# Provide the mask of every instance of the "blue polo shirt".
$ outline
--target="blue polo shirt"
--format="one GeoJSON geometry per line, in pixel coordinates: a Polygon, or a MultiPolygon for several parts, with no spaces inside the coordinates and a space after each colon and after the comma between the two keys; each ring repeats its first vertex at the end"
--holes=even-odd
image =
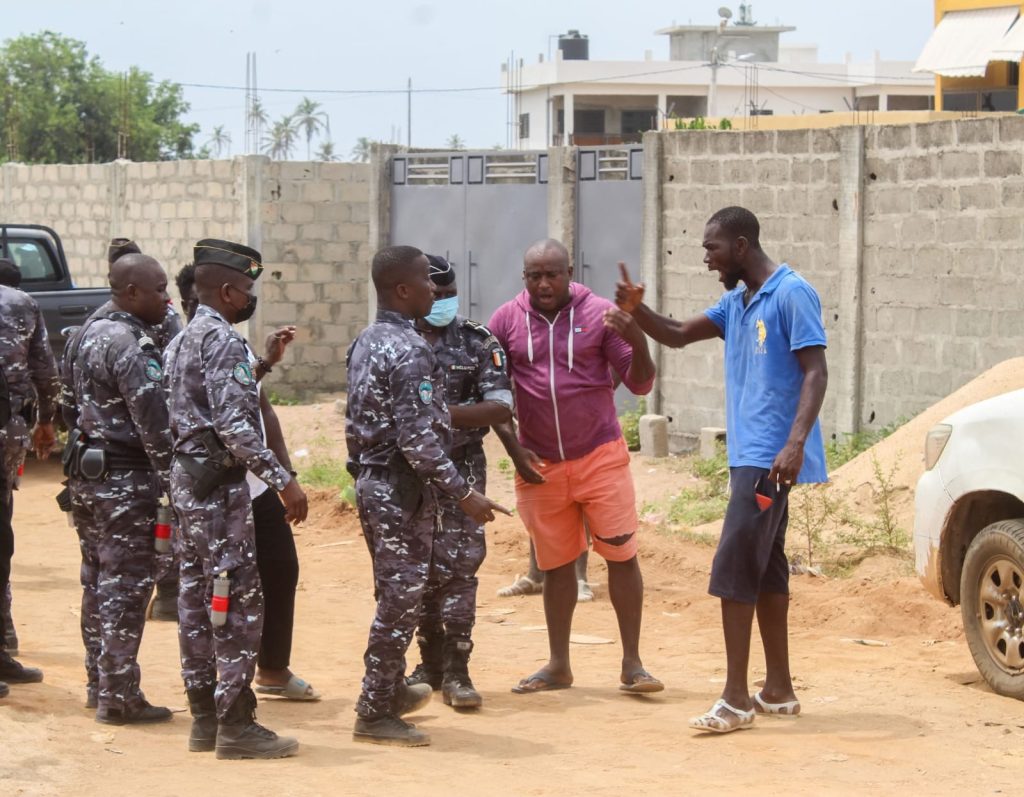
{"type": "MultiPolygon", "coordinates": [[[[704,313],[719,328],[725,341],[725,371],[729,465],[769,468],[787,441],[796,413],[804,375],[794,352],[804,348],[827,345],[819,297],[811,285],[785,264],[780,264],[745,307],[743,301],[744,287],[740,286],[724,294],[719,302],[704,313]]],[[[805,444],[803,465],[797,483],[827,482],[828,478],[820,421],[816,420],[805,444]]]]}

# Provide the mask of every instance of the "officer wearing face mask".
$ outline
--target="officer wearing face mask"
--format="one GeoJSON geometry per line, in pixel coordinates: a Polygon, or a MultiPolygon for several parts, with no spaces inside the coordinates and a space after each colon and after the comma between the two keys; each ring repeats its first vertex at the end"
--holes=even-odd
{"type": "MultiPolygon", "coordinates": [[[[439,256],[427,255],[436,297],[429,315],[416,321],[417,330],[430,344],[443,371],[453,434],[449,456],[469,485],[484,493],[487,465],[482,442],[491,425],[510,422],[513,402],[503,349],[487,327],[457,315],[458,299],[455,273],[451,264],[439,256]]],[[[484,526],[464,513],[456,500],[445,497],[439,501],[442,512],[440,528],[434,539],[431,573],[424,596],[417,638],[423,660],[409,677],[409,684],[426,683],[442,691],[444,703],[457,708],[478,708],[483,702],[467,671],[476,609],[477,573],[486,553],[484,526]]]]}

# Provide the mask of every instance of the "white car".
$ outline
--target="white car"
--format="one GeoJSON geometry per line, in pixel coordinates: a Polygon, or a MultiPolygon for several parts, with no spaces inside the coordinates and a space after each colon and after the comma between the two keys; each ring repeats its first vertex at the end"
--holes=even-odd
{"type": "Polygon", "coordinates": [[[966,638],[978,670],[995,692],[1024,700],[1024,390],[1017,390],[967,407],[953,414],[927,432],[925,448],[925,472],[916,487],[914,540],[917,570],[926,588],[935,596],[961,608],[966,638]]]}

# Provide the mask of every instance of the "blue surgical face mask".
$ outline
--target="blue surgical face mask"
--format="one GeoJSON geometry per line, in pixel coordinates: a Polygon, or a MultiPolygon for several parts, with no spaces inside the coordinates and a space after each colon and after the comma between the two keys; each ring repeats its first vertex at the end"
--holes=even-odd
{"type": "Polygon", "coordinates": [[[440,328],[447,327],[455,319],[458,308],[458,297],[455,296],[433,301],[431,313],[423,319],[430,325],[436,328],[440,328]]]}

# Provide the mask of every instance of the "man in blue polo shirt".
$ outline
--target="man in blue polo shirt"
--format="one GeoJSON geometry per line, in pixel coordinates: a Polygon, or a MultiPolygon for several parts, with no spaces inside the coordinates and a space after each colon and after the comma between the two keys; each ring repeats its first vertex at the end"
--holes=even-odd
{"type": "Polygon", "coordinates": [[[719,302],[703,314],[682,322],[657,314],[642,303],[643,286],[632,284],[624,267],[616,296],[618,306],[632,314],[646,334],[673,349],[716,337],[724,338],[728,445],[731,493],[720,541],[713,561],[709,593],[721,599],[728,676],[721,697],[706,713],[689,721],[695,730],[723,733],[750,727],[756,713],[796,715],[801,710],[790,677],[788,647],[789,569],[784,549],[788,515],[788,494],[792,484],[828,481],[823,442],[818,417],[827,386],[826,345],[819,298],[811,285],[787,265],[774,263],[760,247],[758,219],[747,209],[729,206],[714,214],[705,227],[703,244],[708,271],[717,271],[726,291],[719,302]],[[750,696],[747,681],[751,631],[755,610],[765,652],[766,672],[764,688],[750,696]]]}

